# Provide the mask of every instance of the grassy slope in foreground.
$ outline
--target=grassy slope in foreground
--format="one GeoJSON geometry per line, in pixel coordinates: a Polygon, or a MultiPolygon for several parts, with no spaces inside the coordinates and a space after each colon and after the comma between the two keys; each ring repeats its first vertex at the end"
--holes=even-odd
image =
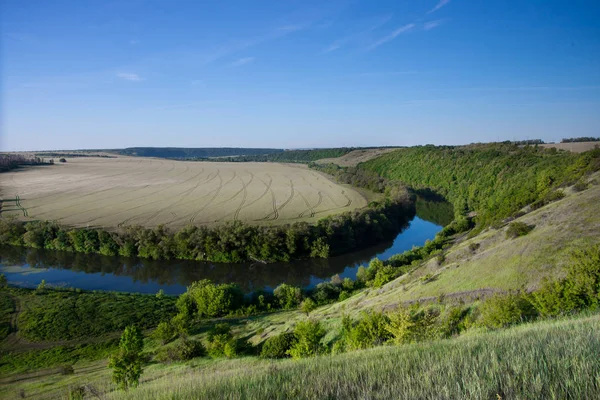
{"type": "Polygon", "coordinates": [[[195,370],[188,367],[174,367],[165,375],[157,370],[148,373],[139,389],[128,393],[114,393],[113,398],[142,399],[234,399],[288,399],[362,398],[377,399],[406,398],[414,399],[501,398],[598,398],[600,394],[600,358],[592,356],[600,351],[600,342],[597,333],[600,329],[600,319],[595,316],[580,319],[535,323],[508,330],[484,333],[447,340],[395,347],[385,347],[333,356],[313,358],[299,361],[259,362],[249,359],[225,361],[212,367],[195,370]]]}

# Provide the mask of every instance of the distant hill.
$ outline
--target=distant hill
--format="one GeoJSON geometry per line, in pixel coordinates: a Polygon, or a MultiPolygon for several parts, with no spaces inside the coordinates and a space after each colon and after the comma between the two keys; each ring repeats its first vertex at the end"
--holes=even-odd
{"type": "Polygon", "coordinates": [[[119,154],[123,155],[149,157],[172,158],[176,159],[197,158],[222,157],[260,155],[282,153],[284,149],[264,148],[202,148],[154,147],[131,147],[115,151],[119,154]]]}

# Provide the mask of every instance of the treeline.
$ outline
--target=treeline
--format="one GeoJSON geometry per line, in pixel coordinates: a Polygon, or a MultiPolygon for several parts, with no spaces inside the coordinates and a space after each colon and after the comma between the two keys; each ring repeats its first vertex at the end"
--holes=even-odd
{"type": "Polygon", "coordinates": [[[25,165],[46,165],[51,163],[46,162],[43,158],[37,157],[29,157],[19,154],[0,154],[0,172],[8,171],[19,167],[25,165]]]}
{"type": "Polygon", "coordinates": [[[284,151],[283,149],[265,148],[187,148],[167,147],[163,148],[157,147],[132,147],[115,151],[119,154],[123,155],[147,157],[154,157],[180,159],[193,159],[215,157],[242,156],[260,155],[269,154],[280,153],[284,151]]]}
{"type": "Polygon", "coordinates": [[[508,143],[496,143],[465,146],[421,146],[397,150],[361,164],[358,168],[373,172],[385,178],[400,181],[416,189],[431,188],[442,195],[454,204],[456,215],[464,215],[471,210],[477,213],[476,221],[481,227],[508,217],[526,205],[542,200],[559,186],[576,182],[585,175],[600,169],[600,150],[594,150],[579,154],[568,152],[558,152],[553,149],[543,149],[530,146],[522,147],[508,143]]]}
{"type": "Polygon", "coordinates": [[[516,145],[527,145],[544,144],[545,142],[541,139],[530,139],[526,140],[516,141],[511,142],[516,145]]]}
{"type": "Polygon", "coordinates": [[[306,163],[325,158],[335,158],[340,157],[356,149],[357,148],[333,148],[329,149],[297,150],[287,150],[282,152],[269,154],[253,155],[234,157],[215,159],[208,161],[229,162],[278,162],[301,163],[306,163]]]}
{"type": "Polygon", "coordinates": [[[202,226],[188,226],[174,233],[162,226],[151,229],[138,226],[125,227],[118,232],[108,232],[99,230],[63,227],[53,222],[43,221],[23,223],[13,219],[0,219],[0,244],[86,253],[95,253],[108,256],[116,255],[154,259],[179,259],[235,263],[255,261],[266,262],[286,261],[307,258],[325,258],[376,244],[397,234],[415,215],[414,203],[405,188],[398,188],[380,203],[375,203],[365,209],[322,218],[314,225],[302,222],[284,226],[251,226],[238,221],[213,228],[202,226]]]}
{"type": "Polygon", "coordinates": [[[563,138],[561,141],[561,143],[565,143],[584,142],[591,142],[600,141],[600,137],[577,137],[575,138],[563,138]]]}
{"type": "Polygon", "coordinates": [[[37,152],[35,156],[46,157],[54,157],[58,158],[63,157],[77,158],[86,157],[113,158],[115,158],[118,156],[104,154],[82,153],[57,152],[37,152]]]}

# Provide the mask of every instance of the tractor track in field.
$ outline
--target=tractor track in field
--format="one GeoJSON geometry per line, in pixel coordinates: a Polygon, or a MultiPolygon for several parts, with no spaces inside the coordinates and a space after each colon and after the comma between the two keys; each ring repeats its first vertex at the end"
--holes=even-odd
{"type": "MultiPolygon", "coordinates": [[[[267,183],[262,179],[257,176],[256,175],[256,179],[260,180],[265,186],[265,189],[261,195],[257,198],[246,204],[241,207],[241,209],[237,210],[233,213],[235,218],[236,211],[238,216],[240,211],[251,206],[259,201],[266,196],[267,193],[271,192],[273,199],[275,198],[274,192],[271,188],[273,180],[271,176],[268,173],[264,175],[267,175],[269,178],[269,182],[267,183]]],[[[223,219],[227,218],[227,217],[232,214],[229,214],[222,218],[223,219]]],[[[276,211],[276,207],[274,210],[276,211]]]]}
{"type": "Polygon", "coordinates": [[[296,194],[295,195],[295,190],[294,185],[292,180],[291,179],[289,180],[290,184],[290,194],[289,196],[284,202],[274,209],[274,211],[268,214],[264,217],[260,219],[254,220],[257,221],[263,221],[276,220],[279,218],[279,214],[285,206],[286,206],[292,201],[296,194]]]}
{"type": "MultiPolygon", "coordinates": [[[[215,193],[211,198],[208,203],[203,206],[198,210],[190,213],[188,213],[181,217],[171,222],[176,222],[186,218],[190,215],[193,215],[189,219],[190,223],[193,223],[199,214],[208,207],[209,207],[219,194],[222,189],[229,184],[232,180],[236,178],[238,172],[234,171],[233,175],[227,182],[223,183],[221,181],[218,187],[210,191],[203,196],[198,199],[194,199],[189,201],[182,204],[188,204],[191,202],[195,202],[204,198],[214,193],[215,193]]],[[[215,179],[217,175],[214,176],[214,177],[203,183],[206,184],[210,182],[215,179]]],[[[219,174],[219,178],[221,178],[220,173],[219,174]]]]}
{"type": "MultiPolygon", "coordinates": [[[[89,196],[92,196],[96,194],[115,189],[112,185],[111,187],[93,192],[89,193],[69,199],[69,203],[78,201],[89,196]]],[[[157,169],[153,169],[149,170],[147,169],[128,176],[131,177],[143,176],[147,174],[155,174],[157,169]]],[[[91,181],[99,179],[103,179],[114,176],[119,176],[128,175],[128,172],[113,175],[95,178],[86,181],[87,184],[91,181]]],[[[127,194],[133,193],[137,191],[145,188],[150,185],[145,185],[131,191],[127,192],[127,194]]],[[[73,206],[71,205],[57,209],[51,210],[50,212],[62,211],[62,210],[73,206]]],[[[103,200],[106,198],[113,198],[119,196],[109,196],[96,199],[93,201],[103,200]]],[[[75,189],[70,191],[57,194],[58,195],[63,195],[67,194],[71,192],[75,192],[78,190],[75,189]]],[[[49,212],[45,212],[39,215],[47,214],[49,212]]],[[[54,195],[52,195],[45,197],[46,199],[54,195]]],[[[151,163],[155,162],[153,160],[151,163]]],[[[184,173],[188,171],[186,170],[184,173]]]]}
{"type": "MultiPolygon", "coordinates": [[[[69,201],[78,201],[84,198],[98,194],[112,189],[113,191],[114,187],[110,187],[106,189],[102,189],[89,193],[69,199],[69,201]]],[[[128,172],[127,172],[117,174],[92,178],[85,181],[87,185],[89,182],[119,176],[128,175],[128,172]]],[[[70,192],[76,192],[77,190],[75,189],[68,192],[61,192],[54,194],[49,195],[44,197],[45,201],[54,196],[59,196],[64,195],[70,192]]],[[[140,176],[144,175],[148,173],[155,173],[155,170],[147,171],[149,170],[146,170],[130,175],[131,177],[140,176]]],[[[50,211],[50,212],[59,211],[72,206],[68,206],[60,209],[50,211]]],[[[30,208],[33,209],[43,207],[43,205],[35,206],[30,208]]],[[[38,215],[42,215],[48,213],[46,212],[38,215]]],[[[95,200],[101,200],[100,198],[95,200]]]]}
{"type": "MultiPolygon", "coordinates": [[[[179,194],[180,197],[175,201],[160,209],[155,212],[145,220],[139,223],[143,226],[159,215],[163,212],[166,211],[174,206],[179,203],[186,198],[200,185],[201,181],[199,180],[195,186],[179,194]]],[[[182,183],[186,183],[198,177],[205,171],[203,167],[200,172],[182,183]]],[[[219,175],[220,170],[217,170],[217,175],[219,175]]]]}
{"type": "Polygon", "coordinates": [[[240,220],[239,219],[239,214],[247,200],[247,187],[253,180],[255,176],[254,174],[246,170],[244,171],[250,173],[251,177],[249,181],[245,183],[242,181],[243,186],[242,191],[243,191],[242,200],[240,204],[236,210],[234,214],[234,221],[240,220]]]}
{"type": "MultiPolygon", "coordinates": [[[[221,189],[227,184],[223,184],[223,180],[220,174],[220,170],[217,170],[217,174],[214,176],[217,177],[218,175],[219,181],[219,185],[215,190],[214,188],[214,193],[210,200],[198,210],[194,212],[192,216],[189,220],[189,223],[192,224],[194,223],[199,214],[212,204],[213,201],[217,198],[220,193],[221,189]]],[[[226,182],[229,183],[233,178],[226,182]]],[[[235,178],[235,173],[234,176],[235,178]]]]}
{"type": "Polygon", "coordinates": [[[308,211],[309,213],[309,217],[314,217],[316,213],[315,208],[320,206],[323,200],[323,195],[321,191],[318,191],[318,199],[314,206],[310,204],[310,203],[302,193],[299,193],[300,197],[301,196],[305,203],[307,207],[308,208],[301,213],[300,213],[297,218],[303,218],[308,211]]]}
{"type": "MultiPolygon", "coordinates": [[[[159,199],[154,201],[153,201],[133,207],[119,212],[113,215],[115,215],[130,211],[143,207],[154,204],[164,201],[164,199],[159,199]]],[[[125,226],[132,220],[138,217],[138,215],[133,215],[126,219],[117,225],[119,227],[125,226]]],[[[149,197],[167,190],[171,189],[170,186],[150,193],[145,197],[149,197]]],[[[181,183],[187,183],[195,177],[192,177],[181,183]]],[[[104,217],[98,217],[94,219],[87,222],[94,221],[98,219],[104,217]]],[[[135,201],[139,199],[132,199],[125,202],[135,201]]],[[[218,176],[219,171],[217,171],[218,176]]],[[[199,174],[195,175],[198,176],[199,174]]]]}
{"type": "MultiPolygon", "coordinates": [[[[85,210],[81,212],[57,219],[57,221],[83,214],[85,214],[91,211],[101,210],[108,207],[112,207],[112,204],[108,204],[103,206],[85,210]]],[[[110,197],[113,199],[123,195],[129,195],[136,192],[140,190],[146,189],[149,185],[145,185],[120,195],[114,195],[110,197]]],[[[156,202],[150,202],[120,211],[114,215],[133,210],[155,203],[156,202]]],[[[169,185],[168,187],[160,189],[154,192],[149,193],[144,197],[149,197],[158,193],[160,193],[171,188],[169,185]]],[[[105,217],[104,215],[86,221],[86,223],[89,223],[105,217]]],[[[128,202],[139,200],[136,196],[135,198],[126,200],[120,204],[130,203],[128,202]]],[[[183,172],[174,177],[176,177],[185,174],[189,168],[183,172]]],[[[191,180],[195,178],[193,177],[185,180],[183,183],[189,182],[191,180]]],[[[53,210],[54,212],[63,210],[69,207],[65,207],[57,210],[53,210]]],[[[119,227],[123,226],[123,222],[117,225],[119,227]]],[[[104,200],[104,198],[100,199],[95,199],[94,201],[104,200]]],[[[194,176],[197,176],[204,172],[204,169],[201,173],[194,176]]],[[[38,214],[41,215],[48,213],[48,212],[41,214],[38,214]]]]}
{"type": "Polygon", "coordinates": [[[349,207],[352,203],[352,201],[350,197],[346,194],[345,190],[342,190],[341,193],[347,200],[347,204],[342,207],[349,207]]]}

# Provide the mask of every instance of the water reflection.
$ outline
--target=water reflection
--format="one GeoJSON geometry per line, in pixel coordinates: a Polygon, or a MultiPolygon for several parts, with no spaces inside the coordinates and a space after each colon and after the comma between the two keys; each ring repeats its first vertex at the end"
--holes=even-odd
{"type": "Polygon", "coordinates": [[[74,287],[91,290],[109,290],[148,293],[156,293],[160,288],[170,294],[178,294],[184,292],[187,285],[201,279],[208,279],[220,283],[235,283],[247,292],[263,288],[271,289],[284,282],[308,289],[338,273],[342,277],[354,277],[359,266],[367,264],[374,256],[385,260],[392,255],[423,244],[428,239],[432,239],[441,228],[438,224],[416,217],[410,223],[395,239],[364,250],[326,259],[315,259],[273,264],[215,264],[203,262],[174,260],[168,261],[156,261],[127,258],[13,247],[0,247],[0,272],[5,274],[10,283],[25,287],[35,287],[43,279],[52,286],[74,287]]]}

